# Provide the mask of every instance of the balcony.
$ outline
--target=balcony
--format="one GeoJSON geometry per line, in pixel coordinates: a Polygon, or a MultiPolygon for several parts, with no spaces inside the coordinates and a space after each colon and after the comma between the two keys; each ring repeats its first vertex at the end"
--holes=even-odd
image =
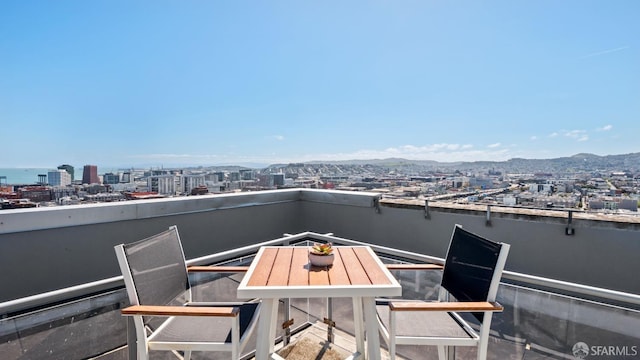
{"type": "MultiPolygon", "coordinates": [[[[118,312],[127,303],[113,248],[115,244],[138,240],[178,224],[189,264],[249,263],[261,244],[305,244],[310,241],[330,240],[336,243],[369,243],[385,262],[442,262],[453,226],[457,223],[486,237],[513,245],[497,299],[506,310],[494,317],[488,358],[499,359],[573,359],[572,348],[578,342],[589,344],[591,355],[609,359],[639,356],[640,348],[640,283],[635,279],[640,269],[637,260],[639,222],[623,218],[554,211],[452,205],[411,201],[386,201],[371,193],[304,190],[297,189],[248,193],[134,201],[96,205],[14,210],[0,213],[0,270],[4,276],[0,298],[0,351],[5,359],[128,359],[126,320],[118,312]]],[[[335,333],[343,335],[336,343],[348,350],[353,324],[349,323],[350,302],[337,299],[318,301],[303,299],[291,299],[281,304],[280,318],[294,318],[293,335],[325,337],[328,326],[321,321],[325,316],[336,320],[335,333]]],[[[439,281],[437,272],[402,271],[394,274],[403,285],[403,298],[434,299],[439,281]]],[[[198,284],[194,293],[197,299],[232,299],[241,275],[207,276],[200,274],[192,279],[198,284]]],[[[424,348],[400,347],[399,353],[407,359],[436,358],[435,350],[424,353],[424,348]]],[[[473,359],[473,350],[458,349],[456,359],[473,359]]],[[[169,354],[157,353],[155,359],[174,358],[169,354]]],[[[276,334],[286,343],[285,331],[276,334]]]]}

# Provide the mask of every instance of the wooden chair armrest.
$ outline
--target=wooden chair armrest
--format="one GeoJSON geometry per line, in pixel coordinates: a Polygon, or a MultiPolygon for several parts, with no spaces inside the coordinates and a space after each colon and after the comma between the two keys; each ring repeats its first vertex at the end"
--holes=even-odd
{"type": "Polygon", "coordinates": [[[233,272],[235,273],[248,271],[249,267],[247,266],[188,266],[187,268],[188,272],[233,272]]]}
{"type": "Polygon", "coordinates": [[[443,265],[435,264],[385,264],[388,270],[439,270],[443,269],[443,265]]]}
{"type": "Polygon", "coordinates": [[[210,316],[233,317],[237,316],[239,313],[239,307],[202,307],[196,306],[192,307],[178,306],[162,306],[140,305],[133,305],[121,310],[122,315],[164,316],[210,316]]]}
{"type": "Polygon", "coordinates": [[[453,311],[464,312],[487,311],[495,311],[499,312],[503,311],[503,307],[498,302],[436,302],[402,301],[393,302],[392,300],[389,304],[390,310],[395,311],[453,311]]]}

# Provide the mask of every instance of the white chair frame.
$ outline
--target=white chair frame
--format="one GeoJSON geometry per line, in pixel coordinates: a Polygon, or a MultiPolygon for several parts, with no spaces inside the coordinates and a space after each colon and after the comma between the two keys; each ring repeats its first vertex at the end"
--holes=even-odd
{"type": "MultiPolygon", "coordinates": [[[[495,301],[500,281],[509,250],[510,244],[501,243],[500,251],[490,284],[486,301],[474,302],[450,302],[448,292],[444,287],[440,287],[439,294],[437,302],[428,302],[404,300],[389,300],[389,329],[383,324],[382,319],[378,318],[380,333],[389,347],[390,360],[395,360],[397,345],[428,345],[437,346],[439,360],[446,360],[451,354],[450,347],[463,346],[477,346],[477,360],[486,360],[489,335],[493,313],[503,311],[502,306],[495,301]],[[469,338],[443,337],[400,336],[396,333],[397,323],[396,314],[400,311],[434,311],[447,312],[454,317],[464,330],[469,334],[469,338]],[[477,333],[457,312],[483,312],[484,318],[477,333]]],[[[393,270],[414,269],[416,267],[398,265],[393,270]]],[[[456,228],[461,226],[456,224],[452,237],[455,235],[456,228]]]]}
{"type": "MultiPolygon", "coordinates": [[[[137,356],[139,360],[148,360],[150,350],[184,351],[184,359],[189,360],[192,351],[223,351],[230,352],[233,360],[239,359],[241,353],[254,330],[259,311],[260,303],[246,331],[240,336],[239,306],[242,303],[228,303],[192,302],[191,290],[187,289],[185,306],[161,306],[141,305],[138,296],[125,251],[124,244],[116,245],[115,250],[120,268],[122,272],[129,300],[131,306],[121,310],[123,315],[133,317],[137,341],[137,356]],[[228,319],[228,325],[231,330],[231,342],[192,342],[186,341],[164,342],[154,340],[158,335],[177,318],[186,316],[190,317],[199,316],[220,317],[228,319]],[[168,317],[154,332],[145,326],[143,318],[146,316],[168,317]]],[[[248,267],[198,266],[187,267],[185,262],[185,268],[187,272],[241,272],[246,271],[248,267]]],[[[168,231],[174,231],[178,242],[181,242],[176,226],[171,226],[168,231]]],[[[184,261],[184,253],[182,255],[184,261]]]]}

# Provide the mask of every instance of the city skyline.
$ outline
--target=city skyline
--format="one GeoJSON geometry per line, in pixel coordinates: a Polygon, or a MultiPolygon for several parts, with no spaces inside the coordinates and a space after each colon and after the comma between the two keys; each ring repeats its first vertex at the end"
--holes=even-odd
{"type": "Polygon", "coordinates": [[[378,2],[318,3],[275,1],[264,3],[181,2],[71,1],[62,2],[21,1],[0,4],[0,119],[4,152],[0,152],[0,167],[44,168],[63,164],[97,164],[102,168],[149,166],[265,165],[277,163],[396,158],[445,162],[472,161],[503,161],[512,158],[547,159],[590,153],[603,156],[638,152],[640,77],[640,24],[635,20],[640,4],[635,1],[604,2],[584,1],[508,3],[498,1],[446,3],[432,1],[397,3],[378,2]]]}

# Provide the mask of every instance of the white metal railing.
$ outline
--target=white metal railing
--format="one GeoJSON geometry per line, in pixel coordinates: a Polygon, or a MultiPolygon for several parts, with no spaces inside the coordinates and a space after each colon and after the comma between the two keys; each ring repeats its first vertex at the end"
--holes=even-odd
{"type": "MultiPolygon", "coordinates": [[[[417,253],[376,245],[335,236],[331,233],[323,234],[312,232],[302,232],[297,234],[285,234],[280,238],[193,259],[187,261],[187,265],[198,265],[218,263],[255,253],[262,246],[286,245],[307,239],[312,239],[346,245],[361,245],[370,246],[375,252],[404,259],[424,263],[444,264],[444,259],[417,253]]],[[[56,290],[22,298],[0,303],[0,317],[7,314],[62,301],[123,286],[123,280],[122,275],[110,278],[56,290]]],[[[548,289],[578,294],[635,306],[640,305],[640,295],[557,280],[509,271],[503,271],[503,278],[525,284],[544,287],[548,289]]]]}
{"type": "MultiPolygon", "coordinates": [[[[70,299],[89,294],[124,286],[122,275],[110,278],[104,279],[92,282],[55,290],[0,303],[0,317],[4,314],[12,313],[24,310],[62,301],[66,299],[70,299]]],[[[216,263],[243,256],[247,254],[254,253],[262,246],[287,244],[303,237],[301,234],[289,236],[231,250],[193,259],[186,261],[187,265],[199,265],[216,263]]]]}
{"type": "MultiPolygon", "coordinates": [[[[636,305],[640,305],[640,295],[574,283],[547,278],[509,271],[503,271],[503,278],[512,280],[531,285],[542,286],[546,288],[564,291],[618,302],[636,305]]],[[[444,264],[445,259],[436,257],[415,253],[382,246],[374,245],[348,239],[308,232],[306,236],[320,240],[335,242],[352,245],[368,245],[376,252],[422,262],[429,263],[444,264]]]]}

